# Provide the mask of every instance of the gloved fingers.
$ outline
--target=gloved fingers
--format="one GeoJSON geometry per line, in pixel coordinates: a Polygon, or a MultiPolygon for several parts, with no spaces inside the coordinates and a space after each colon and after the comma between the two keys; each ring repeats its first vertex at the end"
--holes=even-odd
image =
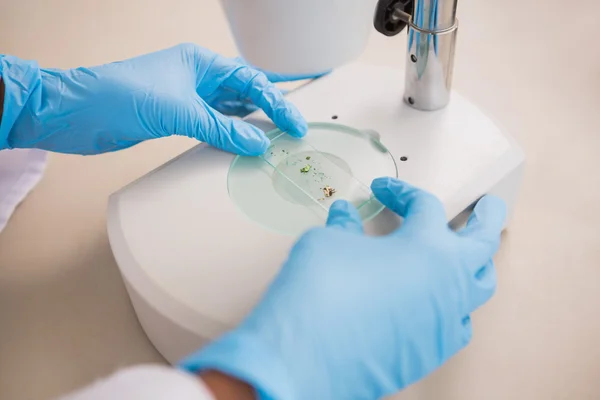
{"type": "Polygon", "coordinates": [[[377,178],[372,183],[371,188],[377,199],[384,205],[405,219],[400,229],[418,228],[416,229],[435,229],[447,226],[447,220],[443,206],[439,200],[430,193],[414,187],[407,183],[393,178],[377,178]]]}
{"type": "Polygon", "coordinates": [[[477,202],[467,222],[466,226],[458,234],[465,237],[477,237],[496,236],[502,231],[506,216],[506,206],[504,202],[501,198],[491,195],[486,195],[477,202]]]}
{"type": "Polygon", "coordinates": [[[175,110],[159,114],[166,116],[167,120],[163,119],[162,125],[166,135],[175,134],[191,137],[225,151],[240,155],[255,156],[263,154],[271,142],[261,130],[245,122],[227,117],[210,107],[198,97],[187,103],[172,106],[175,110]]]}
{"type": "Polygon", "coordinates": [[[207,71],[198,71],[202,75],[197,90],[200,96],[210,95],[216,90],[232,90],[240,94],[240,99],[249,99],[256,105],[263,110],[268,117],[274,122],[277,127],[293,136],[300,137],[305,136],[307,129],[306,122],[296,107],[286,100],[283,94],[274,84],[270,82],[264,74],[250,67],[222,57],[216,56],[207,71]]]}
{"type": "MultiPolygon", "coordinates": [[[[242,99],[240,93],[231,89],[223,89],[214,94],[215,99],[210,101],[211,104],[215,103],[226,102],[230,102],[234,101],[251,103],[251,101],[247,99],[242,99]]],[[[207,101],[207,99],[203,99],[207,101]]]]}
{"type": "MultiPolygon", "coordinates": [[[[240,99],[240,94],[230,90],[224,90],[218,94],[214,100],[208,102],[209,105],[226,116],[234,116],[240,118],[244,118],[259,109],[257,106],[248,99],[240,99]]],[[[282,94],[286,94],[289,90],[281,89],[282,94]]]]}
{"type": "Polygon", "coordinates": [[[306,122],[296,107],[286,100],[284,96],[274,84],[270,82],[263,73],[235,59],[228,59],[206,49],[196,46],[183,46],[185,56],[194,60],[196,75],[196,90],[200,97],[213,97],[218,90],[231,90],[240,94],[240,99],[249,99],[256,105],[263,110],[268,117],[274,122],[277,127],[293,136],[301,137],[305,135],[307,130],[306,122]]]}
{"type": "Polygon", "coordinates": [[[471,341],[473,333],[472,328],[472,323],[470,315],[466,315],[460,322],[461,327],[463,328],[459,330],[462,331],[461,340],[460,339],[461,344],[457,351],[463,348],[464,347],[471,341]]]}
{"type": "Polygon", "coordinates": [[[259,108],[253,104],[248,102],[232,101],[228,101],[226,102],[220,102],[213,105],[213,108],[224,115],[234,117],[243,118],[247,116],[259,108]]]}
{"type": "Polygon", "coordinates": [[[435,339],[436,345],[431,347],[432,350],[437,352],[435,359],[440,361],[449,359],[458,353],[462,349],[469,344],[472,338],[472,325],[470,316],[463,314],[456,314],[453,312],[445,316],[441,316],[439,320],[440,324],[434,328],[436,333],[435,339]]]}
{"type": "Polygon", "coordinates": [[[497,282],[496,271],[492,260],[500,244],[500,237],[506,216],[506,205],[500,198],[487,195],[478,201],[468,220],[466,227],[457,233],[463,238],[461,245],[461,255],[465,259],[463,263],[466,267],[472,283],[469,298],[469,312],[473,311],[489,300],[495,292],[497,282]]]}
{"type": "Polygon", "coordinates": [[[264,111],[267,116],[282,130],[288,132],[291,136],[301,137],[305,135],[307,130],[307,126],[306,122],[296,107],[286,100],[282,92],[272,83],[267,78],[264,74],[249,67],[242,66],[237,68],[223,83],[224,87],[239,91],[242,99],[248,98],[255,104],[264,111]]]}
{"type": "Polygon", "coordinates": [[[327,227],[335,227],[350,232],[359,233],[363,233],[363,226],[362,221],[357,209],[350,203],[344,200],[338,200],[330,206],[327,222],[327,227]]]}
{"type": "Polygon", "coordinates": [[[480,199],[475,206],[468,220],[466,227],[459,231],[458,235],[464,238],[463,244],[464,248],[463,252],[469,257],[469,265],[473,268],[477,269],[491,259],[497,251],[500,243],[500,237],[504,224],[506,216],[506,207],[503,200],[495,196],[487,195],[480,199]]]}
{"type": "Polygon", "coordinates": [[[494,295],[497,285],[497,279],[496,270],[493,261],[491,259],[471,275],[471,284],[469,292],[469,296],[468,312],[471,313],[484,304],[494,295]]]}

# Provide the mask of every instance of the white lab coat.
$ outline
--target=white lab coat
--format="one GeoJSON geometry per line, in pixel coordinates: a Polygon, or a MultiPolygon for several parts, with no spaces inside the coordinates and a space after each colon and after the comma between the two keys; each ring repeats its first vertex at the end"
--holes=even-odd
{"type": "Polygon", "coordinates": [[[171,368],[159,366],[140,366],[123,370],[106,379],[97,382],[81,390],[60,399],[61,400],[215,400],[208,390],[196,376],[171,368]]]}
{"type": "Polygon", "coordinates": [[[13,212],[17,206],[34,187],[40,180],[44,171],[47,157],[45,152],[40,150],[2,150],[0,153],[0,232],[4,229],[13,212]]]}
{"type": "MultiPolygon", "coordinates": [[[[141,366],[124,369],[77,392],[60,399],[62,400],[213,400],[212,396],[196,376],[171,368],[159,366],[141,366]]],[[[37,150],[1,150],[0,155],[0,232],[4,229],[15,209],[25,198],[41,179],[46,165],[47,154],[43,151],[37,150]]]]}

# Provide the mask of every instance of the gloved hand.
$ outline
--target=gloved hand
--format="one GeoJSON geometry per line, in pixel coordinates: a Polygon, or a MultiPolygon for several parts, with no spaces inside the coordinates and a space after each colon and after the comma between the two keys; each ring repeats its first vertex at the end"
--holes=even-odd
{"type": "MultiPolygon", "coordinates": [[[[242,118],[258,109],[251,99],[242,97],[239,92],[225,90],[214,93],[214,95],[205,99],[212,107],[223,114],[230,116],[234,116],[242,118]]],[[[255,69],[263,73],[271,83],[293,82],[294,81],[314,79],[318,78],[329,73],[329,71],[323,74],[313,75],[284,75],[264,70],[249,65],[243,58],[239,57],[232,61],[241,65],[245,65],[255,69]]],[[[280,89],[281,93],[286,94],[288,90],[280,89]]]]}
{"type": "Polygon", "coordinates": [[[261,399],[294,400],[318,399],[373,400],[394,393],[429,374],[470,342],[472,336],[470,313],[489,299],[495,290],[496,278],[492,258],[498,247],[505,214],[504,202],[488,195],[478,202],[465,228],[457,234],[448,228],[443,207],[434,196],[396,180],[383,178],[373,181],[372,189],[379,200],[404,218],[402,227],[387,237],[364,236],[358,212],[346,202],[338,201],[331,207],[327,227],[310,230],[297,242],[284,266],[258,305],[241,325],[183,362],[182,367],[190,371],[217,370],[247,382],[256,387],[261,399]]]}
{"type": "Polygon", "coordinates": [[[15,57],[0,55],[0,73],[6,87],[5,108],[0,129],[0,148],[38,148],[61,153],[94,154],[124,149],[146,140],[177,134],[194,138],[226,151],[246,155],[258,155],[266,151],[269,141],[261,130],[245,122],[228,118],[215,109],[248,100],[264,110],[279,128],[297,136],[304,136],[307,124],[296,108],[284,99],[283,95],[263,73],[250,67],[238,59],[228,59],[196,45],[185,44],[124,61],[90,68],[80,68],[67,70],[39,69],[35,62],[21,60],[15,57]]]}

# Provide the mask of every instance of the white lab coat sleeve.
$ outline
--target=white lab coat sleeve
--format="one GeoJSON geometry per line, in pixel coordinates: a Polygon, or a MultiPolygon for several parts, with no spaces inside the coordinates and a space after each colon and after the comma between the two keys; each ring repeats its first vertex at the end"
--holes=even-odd
{"type": "Polygon", "coordinates": [[[41,179],[46,166],[47,154],[45,151],[34,149],[15,149],[13,150],[0,150],[0,232],[4,229],[15,209],[38,183],[41,179]]]}
{"type": "Polygon", "coordinates": [[[144,365],[124,369],[102,380],[96,382],[91,385],[57,400],[216,400],[198,377],[183,371],[164,366],[144,365]]]}

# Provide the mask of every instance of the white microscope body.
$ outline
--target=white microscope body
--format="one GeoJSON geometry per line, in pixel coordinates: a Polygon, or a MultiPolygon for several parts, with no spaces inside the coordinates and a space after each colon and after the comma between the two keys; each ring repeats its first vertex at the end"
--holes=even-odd
{"type": "MultiPolygon", "coordinates": [[[[396,161],[399,178],[430,191],[441,198],[451,225],[460,225],[477,199],[489,193],[503,197],[512,213],[523,174],[524,155],[512,138],[468,100],[450,90],[456,31],[456,0],[302,0],[222,0],[241,54],[251,63],[265,69],[285,74],[311,74],[335,69],[331,73],[300,88],[288,96],[309,122],[330,121],[377,133],[396,161]],[[392,36],[407,26],[409,42],[406,71],[389,68],[355,64],[341,66],[362,53],[373,24],[381,33],[392,36]]],[[[159,352],[172,363],[236,325],[255,304],[280,267],[296,237],[267,229],[243,215],[233,202],[227,187],[228,172],[234,156],[200,144],[113,194],[108,206],[108,230],[111,246],[141,325],[159,352]]],[[[368,234],[385,234],[399,225],[399,218],[385,210],[364,225],[368,234]]],[[[274,126],[262,112],[256,112],[246,119],[267,131],[274,126]]]]}

